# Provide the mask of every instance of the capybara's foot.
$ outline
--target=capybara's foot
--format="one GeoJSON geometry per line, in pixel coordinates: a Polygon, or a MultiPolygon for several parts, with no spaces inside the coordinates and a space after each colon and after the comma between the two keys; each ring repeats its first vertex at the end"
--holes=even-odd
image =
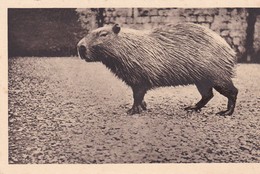
{"type": "Polygon", "coordinates": [[[139,106],[134,106],[130,109],[127,111],[128,116],[129,115],[140,114],[142,111],[143,110],[141,105],[137,105],[139,106]]]}
{"type": "Polygon", "coordinates": [[[134,104],[131,109],[128,110],[127,113],[129,115],[139,114],[143,111],[141,110],[147,110],[147,105],[145,101],[141,101],[143,102],[139,105],[136,105],[134,104]]]}
{"type": "Polygon", "coordinates": [[[233,114],[233,110],[230,109],[230,110],[221,111],[215,114],[218,115],[224,116],[228,115],[232,115],[233,114]]]}
{"type": "Polygon", "coordinates": [[[200,108],[195,105],[191,105],[193,106],[189,106],[185,108],[184,109],[184,110],[189,111],[193,111],[197,112],[201,111],[201,108],[200,108]]]}
{"type": "Polygon", "coordinates": [[[127,112],[128,115],[140,114],[142,111],[143,110],[147,110],[147,105],[145,101],[141,101],[143,102],[139,105],[136,105],[134,104],[131,109],[130,108],[127,112]]]}
{"type": "Polygon", "coordinates": [[[141,106],[143,110],[147,110],[147,105],[145,101],[142,101],[141,106]]]}

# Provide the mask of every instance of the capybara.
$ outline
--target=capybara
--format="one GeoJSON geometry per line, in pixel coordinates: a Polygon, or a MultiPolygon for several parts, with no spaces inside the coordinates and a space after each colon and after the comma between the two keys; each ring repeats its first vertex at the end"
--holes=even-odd
{"type": "Polygon", "coordinates": [[[144,96],[148,90],[158,87],[184,85],[195,84],[202,97],[200,101],[193,105],[185,108],[186,110],[197,111],[207,104],[213,96],[213,88],[223,95],[228,98],[227,110],[216,113],[222,115],[231,115],[235,107],[238,91],[231,79],[234,75],[234,68],[236,61],[236,57],[235,53],[225,41],[225,40],[211,30],[198,24],[186,23],[179,23],[177,24],[170,24],[147,31],[135,30],[134,29],[122,28],[117,24],[96,29],[91,32],[79,42],[77,46],[79,55],[83,59],[88,62],[100,61],[108,68],[119,78],[132,88],[134,101],[132,107],[127,113],[131,115],[146,110],[146,103],[144,100],[144,96]]]}

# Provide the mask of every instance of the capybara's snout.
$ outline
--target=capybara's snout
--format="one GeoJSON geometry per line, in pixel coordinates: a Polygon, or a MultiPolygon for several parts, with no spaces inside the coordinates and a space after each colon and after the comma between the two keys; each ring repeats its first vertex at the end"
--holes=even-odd
{"type": "Polygon", "coordinates": [[[88,52],[86,44],[84,38],[77,44],[77,48],[78,56],[82,59],[83,59],[88,62],[92,61],[89,57],[87,52],[88,52]]]}
{"type": "Polygon", "coordinates": [[[84,38],[80,40],[77,45],[78,56],[83,59],[86,57],[86,48],[84,38]]]}
{"type": "Polygon", "coordinates": [[[86,47],[84,45],[80,45],[77,47],[79,56],[81,59],[86,59],[87,58],[86,55],[86,47]]]}

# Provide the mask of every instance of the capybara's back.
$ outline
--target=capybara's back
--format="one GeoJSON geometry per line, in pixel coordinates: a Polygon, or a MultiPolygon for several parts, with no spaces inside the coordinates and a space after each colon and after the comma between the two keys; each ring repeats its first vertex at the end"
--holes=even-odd
{"type": "Polygon", "coordinates": [[[196,24],[185,23],[175,25],[171,24],[148,31],[142,31],[130,29],[121,29],[117,24],[112,27],[103,27],[93,31],[79,42],[78,47],[80,57],[88,61],[100,61],[106,65],[110,70],[127,84],[132,87],[134,96],[134,102],[133,106],[127,113],[134,114],[146,109],[146,104],[143,99],[145,94],[148,90],[156,87],[195,84],[203,98],[195,105],[185,108],[191,110],[200,110],[213,96],[212,89],[214,88],[219,92],[228,98],[228,110],[218,113],[222,115],[231,115],[234,110],[236,101],[237,91],[232,82],[233,70],[236,59],[235,53],[225,41],[225,40],[211,30],[196,24]]]}
{"type": "MultiPolygon", "coordinates": [[[[149,34],[154,40],[151,45],[156,47],[161,47],[161,49],[153,49],[153,53],[158,55],[149,57],[151,62],[156,62],[157,66],[151,70],[158,71],[155,75],[161,76],[162,74],[172,77],[166,80],[171,80],[169,85],[181,85],[192,84],[203,81],[208,81],[214,84],[222,83],[226,81],[230,81],[233,74],[233,69],[236,57],[235,53],[225,41],[225,40],[215,33],[208,29],[199,25],[189,24],[181,24],[173,26],[169,25],[155,29],[149,34]],[[162,70],[167,70],[163,72],[162,70]]],[[[164,85],[167,81],[159,85],[159,86],[164,85]]]]}

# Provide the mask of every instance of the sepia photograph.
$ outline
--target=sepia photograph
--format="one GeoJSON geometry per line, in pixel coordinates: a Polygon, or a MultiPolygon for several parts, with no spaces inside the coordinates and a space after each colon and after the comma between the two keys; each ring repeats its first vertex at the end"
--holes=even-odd
{"type": "Polygon", "coordinates": [[[260,27],[260,8],[246,7],[162,7],[89,7],[83,5],[79,8],[66,7],[42,8],[21,8],[11,7],[7,8],[7,75],[8,85],[7,122],[8,166],[24,165],[69,164],[91,165],[118,164],[223,164],[229,163],[256,164],[260,162],[260,27]]]}

